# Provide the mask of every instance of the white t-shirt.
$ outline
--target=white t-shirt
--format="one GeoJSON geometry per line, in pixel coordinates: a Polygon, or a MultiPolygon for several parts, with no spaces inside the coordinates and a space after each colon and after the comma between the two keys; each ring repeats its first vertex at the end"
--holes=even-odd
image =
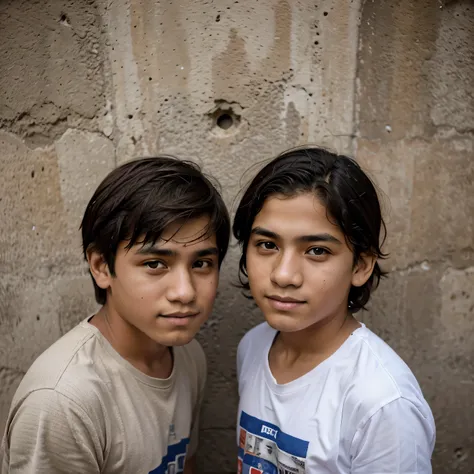
{"type": "Polygon", "coordinates": [[[268,361],[268,354],[277,332],[264,322],[247,333],[239,344],[237,366],[240,398],[237,430],[238,458],[238,472],[246,474],[340,474],[431,474],[431,457],[435,440],[435,425],[431,411],[412,372],[397,354],[384,342],[364,325],[354,331],[335,353],[305,375],[287,384],[278,384],[272,375],[268,361]]]}
{"type": "Polygon", "coordinates": [[[118,354],[100,332],[85,320],[45,351],[33,364],[23,379],[13,399],[3,441],[0,450],[0,472],[4,474],[34,473],[39,474],[99,474],[182,473],[186,457],[195,453],[197,445],[198,416],[206,378],[206,362],[204,353],[198,342],[194,340],[184,346],[173,348],[174,364],[170,377],[166,379],[153,378],[141,372],[118,354]]]}

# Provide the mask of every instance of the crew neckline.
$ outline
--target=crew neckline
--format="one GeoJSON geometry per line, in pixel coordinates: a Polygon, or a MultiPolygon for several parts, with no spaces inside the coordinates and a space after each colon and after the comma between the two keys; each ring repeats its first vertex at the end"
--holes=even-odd
{"type": "Polygon", "coordinates": [[[173,355],[173,367],[169,377],[163,379],[150,376],[142,372],[118,353],[97,327],[89,323],[94,315],[90,315],[86,319],[82,321],[81,325],[93,333],[101,345],[108,353],[121,367],[130,372],[132,376],[142,383],[149,386],[160,389],[166,389],[171,387],[176,377],[177,367],[179,355],[175,348],[171,348],[173,355]]]}
{"type": "Polygon", "coordinates": [[[315,381],[313,377],[323,375],[327,368],[336,361],[345,356],[357,339],[354,336],[358,335],[366,330],[365,324],[359,321],[360,326],[353,331],[335,352],[311,370],[296,379],[284,384],[279,384],[274,377],[269,364],[269,352],[279,331],[273,329],[273,334],[266,346],[264,352],[265,357],[264,370],[265,381],[270,389],[276,393],[287,393],[299,390],[315,381]]]}

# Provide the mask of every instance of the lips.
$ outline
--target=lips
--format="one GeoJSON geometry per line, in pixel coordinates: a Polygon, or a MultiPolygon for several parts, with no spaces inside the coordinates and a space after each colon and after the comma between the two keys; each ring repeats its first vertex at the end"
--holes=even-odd
{"type": "Polygon", "coordinates": [[[305,300],[300,300],[290,297],[275,295],[270,295],[266,297],[270,305],[275,309],[279,311],[291,311],[297,309],[307,302],[303,301],[305,300]]]}
{"type": "Polygon", "coordinates": [[[177,313],[162,314],[159,316],[166,318],[176,318],[180,319],[187,318],[195,316],[199,313],[195,312],[175,312],[177,313]]]}
{"type": "Polygon", "coordinates": [[[277,301],[288,303],[305,303],[305,301],[289,297],[285,297],[277,295],[270,295],[266,297],[268,298],[277,301]]]}
{"type": "Polygon", "coordinates": [[[176,313],[163,314],[159,316],[166,320],[168,325],[169,324],[173,326],[184,327],[188,326],[195,317],[199,315],[199,312],[174,312],[176,313]]]}

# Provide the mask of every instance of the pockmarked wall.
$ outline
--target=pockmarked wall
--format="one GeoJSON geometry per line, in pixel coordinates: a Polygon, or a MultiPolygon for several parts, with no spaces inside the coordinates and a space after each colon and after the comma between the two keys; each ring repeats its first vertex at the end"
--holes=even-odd
{"type": "MultiPolygon", "coordinates": [[[[195,161],[220,181],[227,204],[235,209],[235,197],[262,161],[289,147],[306,142],[316,143],[356,157],[379,185],[388,226],[385,267],[391,274],[381,285],[362,320],[389,342],[412,367],[434,412],[438,430],[433,471],[440,474],[469,473],[474,469],[474,411],[471,404],[474,385],[474,8],[472,1],[440,0],[395,1],[201,0],[158,1],[150,0],[2,0],[0,10],[0,431],[4,426],[12,394],[33,360],[62,334],[95,310],[92,286],[81,255],[78,227],[87,201],[102,178],[117,165],[136,157],[167,153],[195,161]]],[[[238,341],[247,330],[262,320],[259,313],[232,285],[237,279],[238,247],[232,245],[222,272],[220,291],[213,316],[199,334],[209,360],[209,385],[202,416],[199,462],[203,474],[236,472],[236,408],[235,357],[238,341]]]]}

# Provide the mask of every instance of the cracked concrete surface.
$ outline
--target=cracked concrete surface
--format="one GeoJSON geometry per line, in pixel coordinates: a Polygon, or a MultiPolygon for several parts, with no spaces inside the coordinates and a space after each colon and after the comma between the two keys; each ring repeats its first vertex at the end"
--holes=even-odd
{"type": "MultiPolygon", "coordinates": [[[[474,127],[474,8],[469,0],[380,2],[335,0],[308,1],[266,0],[257,2],[188,0],[158,3],[151,0],[25,1],[7,0],[0,3],[0,355],[0,432],[14,391],[33,359],[57,338],[95,309],[92,287],[81,255],[78,228],[85,204],[102,177],[116,165],[135,157],[166,152],[194,160],[219,179],[231,210],[240,189],[263,160],[290,146],[311,141],[355,156],[379,185],[388,226],[386,249],[391,256],[384,264],[391,274],[381,284],[363,320],[398,350],[415,372],[435,414],[439,433],[433,464],[435,473],[469,473],[474,463],[474,414],[471,408],[474,366],[474,163],[473,159],[474,127]]],[[[230,285],[236,280],[238,250],[232,245],[224,267],[214,315],[198,335],[209,357],[209,387],[203,410],[200,473],[236,472],[234,423],[237,398],[235,382],[235,349],[244,332],[261,321],[261,314],[230,285]]]]}

